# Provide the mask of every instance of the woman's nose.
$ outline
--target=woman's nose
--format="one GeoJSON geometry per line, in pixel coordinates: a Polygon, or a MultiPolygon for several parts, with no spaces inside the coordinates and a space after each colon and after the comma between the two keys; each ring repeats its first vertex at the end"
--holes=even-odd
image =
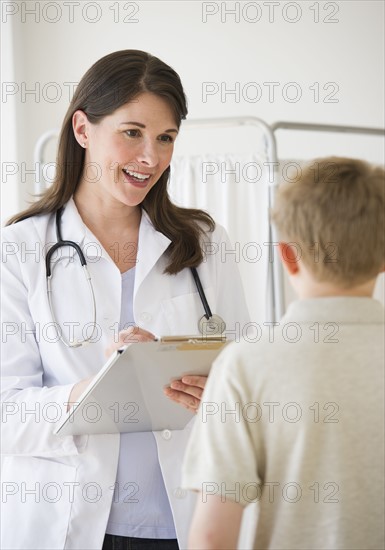
{"type": "Polygon", "coordinates": [[[140,148],[138,152],[137,158],[139,162],[145,164],[150,167],[154,167],[158,165],[159,157],[157,149],[156,144],[149,140],[142,141],[142,143],[140,148]]]}

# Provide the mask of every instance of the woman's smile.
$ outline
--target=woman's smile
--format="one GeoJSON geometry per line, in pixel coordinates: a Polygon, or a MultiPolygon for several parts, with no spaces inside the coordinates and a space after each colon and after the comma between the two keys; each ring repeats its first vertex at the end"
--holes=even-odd
{"type": "Polygon", "coordinates": [[[125,169],[122,170],[125,179],[127,182],[136,187],[142,188],[144,189],[150,182],[151,174],[147,174],[129,170],[125,169]]]}

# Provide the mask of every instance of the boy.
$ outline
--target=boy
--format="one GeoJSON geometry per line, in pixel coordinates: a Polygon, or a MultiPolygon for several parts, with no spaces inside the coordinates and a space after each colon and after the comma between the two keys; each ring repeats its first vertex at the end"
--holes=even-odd
{"type": "Polygon", "coordinates": [[[371,298],[377,276],[385,267],[385,171],[358,160],[331,157],[317,160],[304,170],[298,181],[280,186],[272,216],[279,234],[282,261],[299,299],[290,305],[286,314],[277,326],[262,326],[256,343],[230,344],[213,366],[185,457],[183,486],[200,492],[190,533],[190,547],[196,549],[236,548],[243,509],[252,501],[256,510],[254,548],[287,549],[384,549],[384,307],[371,298]]]}

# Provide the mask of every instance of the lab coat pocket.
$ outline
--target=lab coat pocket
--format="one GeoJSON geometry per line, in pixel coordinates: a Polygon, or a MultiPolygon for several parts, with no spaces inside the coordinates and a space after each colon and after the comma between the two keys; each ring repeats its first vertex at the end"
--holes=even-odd
{"type": "Polygon", "coordinates": [[[1,515],[2,519],[1,540],[1,548],[27,550],[64,549],[74,492],[77,469],[73,466],[42,458],[18,456],[4,458],[2,473],[2,482],[1,515]]]}
{"type": "MultiPolygon", "coordinates": [[[[180,295],[170,299],[162,301],[162,309],[170,329],[170,335],[195,335],[199,334],[198,322],[205,313],[203,305],[198,292],[180,295]]],[[[214,292],[213,287],[203,289],[212,312],[215,313],[214,292]]]]}

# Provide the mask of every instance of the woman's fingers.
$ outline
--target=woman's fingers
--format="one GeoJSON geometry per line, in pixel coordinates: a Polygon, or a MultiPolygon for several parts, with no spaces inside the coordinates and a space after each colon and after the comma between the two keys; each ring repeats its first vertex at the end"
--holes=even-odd
{"type": "Polygon", "coordinates": [[[208,376],[196,375],[187,375],[182,377],[182,382],[187,385],[191,386],[195,386],[200,388],[203,390],[205,387],[207,380],[208,376]]]}
{"type": "Polygon", "coordinates": [[[176,380],[170,383],[171,390],[172,389],[177,390],[183,392],[199,399],[201,399],[202,394],[204,390],[200,387],[194,385],[190,385],[185,383],[180,380],[176,380]]]}
{"type": "Polygon", "coordinates": [[[120,332],[119,335],[119,341],[124,345],[131,343],[140,342],[151,341],[155,340],[155,336],[151,333],[137,326],[132,326],[127,329],[120,332]]]}
{"type": "Polygon", "coordinates": [[[155,340],[155,335],[137,326],[132,326],[118,333],[118,340],[111,343],[108,347],[105,352],[107,357],[115,351],[120,348],[128,344],[133,343],[152,341],[155,340]]]}
{"type": "Polygon", "coordinates": [[[193,396],[193,395],[186,393],[182,391],[179,391],[170,387],[166,387],[164,390],[165,395],[170,399],[190,410],[196,413],[200,403],[200,399],[193,396]]]}
{"type": "Polygon", "coordinates": [[[179,380],[175,380],[171,382],[170,386],[164,389],[165,395],[172,400],[180,404],[190,410],[196,412],[199,406],[205,385],[207,380],[207,376],[188,375],[179,380]]]}

